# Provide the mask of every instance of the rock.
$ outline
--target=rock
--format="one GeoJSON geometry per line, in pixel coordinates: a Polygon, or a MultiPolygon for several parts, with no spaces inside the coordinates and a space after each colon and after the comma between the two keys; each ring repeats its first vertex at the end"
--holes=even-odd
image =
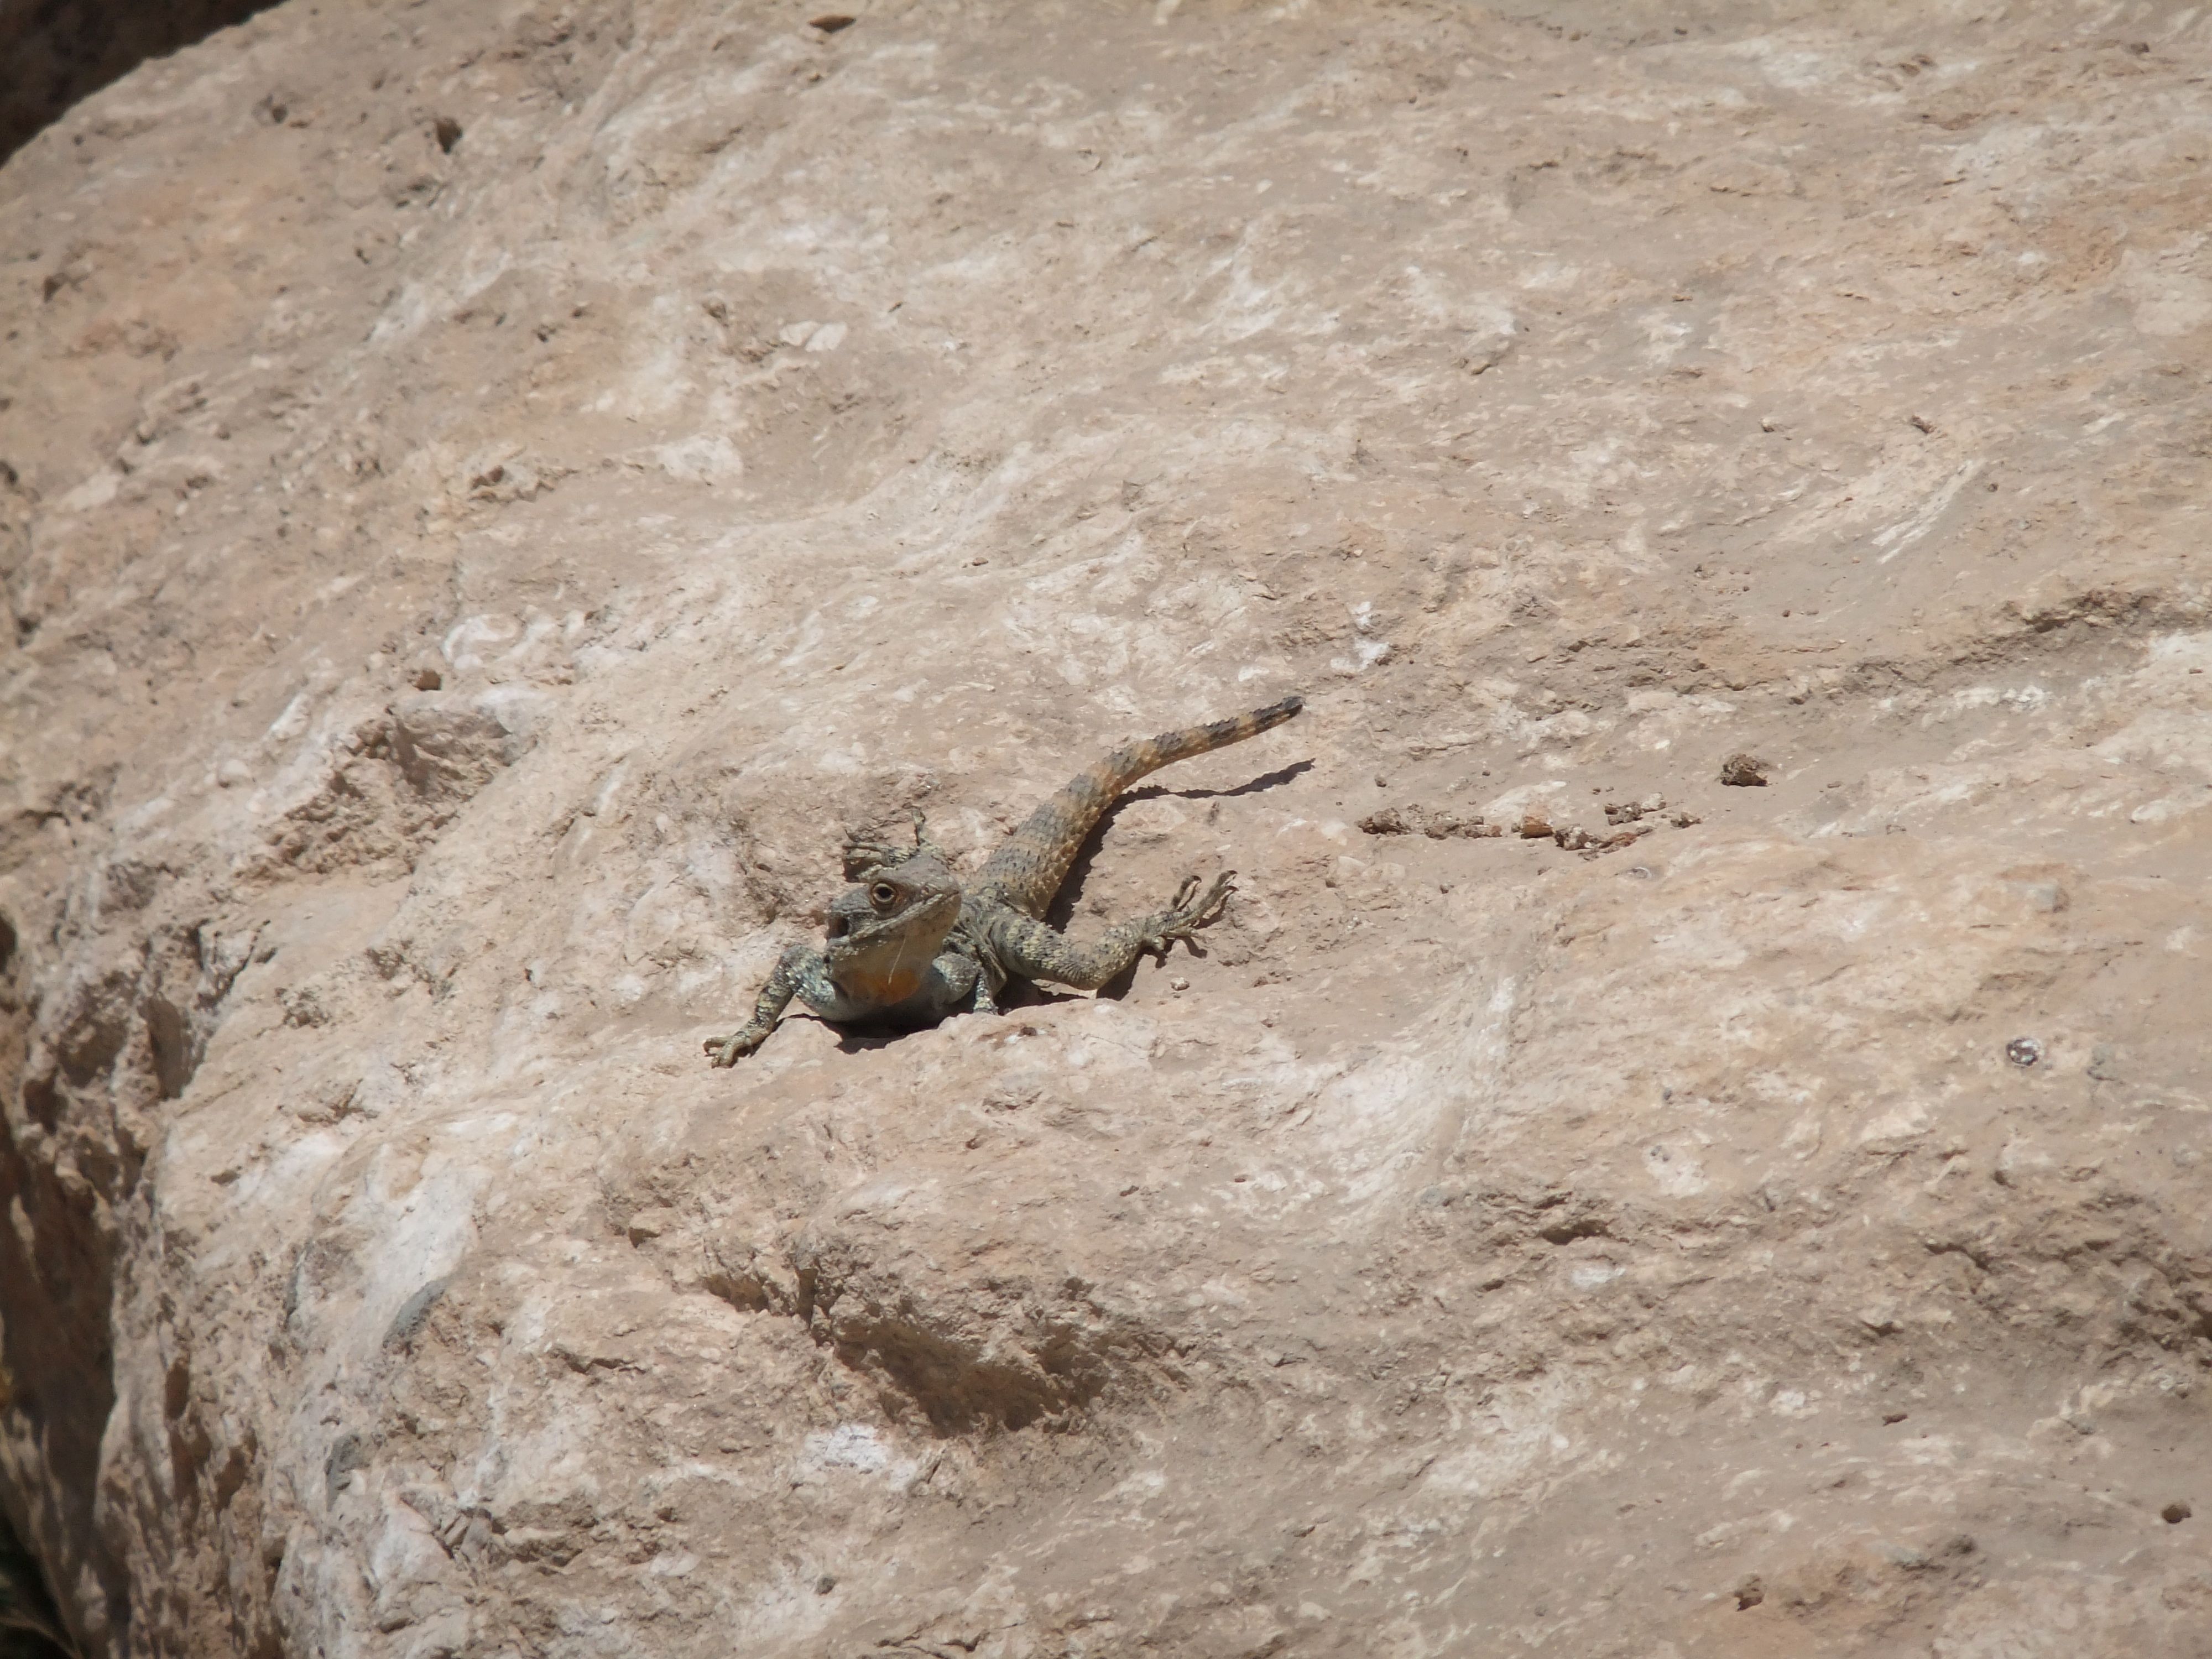
{"type": "Polygon", "coordinates": [[[1766,775],[1771,763],[1745,751],[1739,751],[1729,756],[1722,764],[1719,779],[1723,784],[1737,787],[1765,787],[1769,781],[1766,775]]]}
{"type": "Polygon", "coordinates": [[[1398,836],[1419,832],[1417,820],[1409,817],[1404,809],[1391,806],[1361,818],[1358,826],[1364,833],[1378,836],[1398,836]]]}
{"type": "Polygon", "coordinates": [[[877,9],[836,34],[767,8],[303,6],[291,0],[82,103],[5,164],[0,274],[0,1500],[84,1655],[887,1654],[1775,1651],[2197,1655],[2206,1608],[2188,1531],[2144,1529],[2198,1479],[2212,1243],[2201,1190],[2212,619],[2202,569],[2207,309],[2195,130],[2212,118],[2212,22],[2166,16],[2144,53],[2051,9],[1583,8],[1580,22],[1448,8],[877,9]],[[967,861],[1113,744],[1302,690],[1299,721],[1151,779],[1104,823],[1056,915],[1079,934],[1156,908],[1189,870],[1238,872],[1223,921],[1096,997],[1049,994],[896,1038],[797,1018],[730,1071],[701,1060],[837,890],[843,824],[927,822],[967,861]],[[1712,757],[1736,750],[1820,769],[1715,794],[1712,757]]]}
{"type": "Polygon", "coordinates": [[[1406,807],[1389,807],[1359,819],[1358,827],[1365,834],[1382,836],[1420,834],[1432,839],[1495,837],[1502,833],[1501,826],[1487,825],[1480,815],[1466,817],[1447,811],[1415,805],[1406,807]]]}

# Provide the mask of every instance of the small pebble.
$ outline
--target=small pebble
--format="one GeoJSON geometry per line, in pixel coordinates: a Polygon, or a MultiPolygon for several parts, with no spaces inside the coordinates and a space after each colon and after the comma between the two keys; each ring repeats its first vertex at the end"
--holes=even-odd
{"type": "Polygon", "coordinates": [[[1170,986],[1172,990],[1178,993],[1189,989],[1189,982],[1186,977],[1176,976],[1170,979],[1170,986]]]}
{"type": "Polygon", "coordinates": [[[2193,1513],[2192,1507],[2185,1500],[2167,1504],[2160,1512],[2163,1520],[2169,1524],[2177,1524],[2191,1517],[2193,1513]]]}
{"type": "Polygon", "coordinates": [[[2004,1051],[2007,1059],[2012,1063],[2023,1068],[2034,1066],[2044,1056],[2044,1047],[2038,1040],[2029,1036],[2020,1036],[2008,1042],[2004,1051]]]}

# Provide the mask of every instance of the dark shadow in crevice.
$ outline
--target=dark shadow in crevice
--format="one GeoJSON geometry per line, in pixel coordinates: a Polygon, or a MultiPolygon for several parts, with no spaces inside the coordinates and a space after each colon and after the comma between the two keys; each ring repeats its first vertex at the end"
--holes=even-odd
{"type": "Polygon", "coordinates": [[[1000,991],[998,1003],[1002,1012],[1011,1012],[1023,1008],[1044,1006],[1086,1000],[1088,994],[1036,983],[1027,980],[1015,979],[1008,981],[1000,991]]]}
{"type": "Polygon", "coordinates": [[[76,1659],[77,1650],[70,1644],[37,1562],[0,1514],[0,1659],[76,1659]]]}
{"type": "Polygon", "coordinates": [[[910,1314],[825,1321],[817,1329],[845,1365],[885,1384],[885,1407],[895,1416],[902,1416],[902,1406],[917,1408],[938,1437],[1018,1431],[1034,1425],[1072,1428],[1081,1412],[1103,1389],[1109,1373],[1095,1356],[1061,1341],[1031,1364],[987,1358],[971,1344],[935,1331],[910,1314]]]}
{"type": "Polygon", "coordinates": [[[177,52],[268,8],[275,0],[24,0],[0,7],[0,164],[82,100],[125,76],[143,62],[177,52]]]}
{"type": "MultiPolygon", "coordinates": [[[[95,1508],[101,1440],[115,1398],[109,1321],[112,1304],[112,1244],[98,1223],[95,1196],[82,1182],[65,1183],[48,1162],[25,1154],[6,1118],[0,1117],[0,1213],[15,1218],[15,1226],[0,1226],[0,1369],[18,1432],[40,1446],[53,1513],[53,1536],[88,1551],[94,1576],[105,1594],[110,1631],[125,1631],[129,1619],[128,1583],[120,1565],[100,1547],[95,1508]]],[[[0,1659],[19,1659],[5,1644],[6,1618],[0,1615],[0,1659]]],[[[78,1564],[63,1564],[64,1579],[78,1564]]]]}

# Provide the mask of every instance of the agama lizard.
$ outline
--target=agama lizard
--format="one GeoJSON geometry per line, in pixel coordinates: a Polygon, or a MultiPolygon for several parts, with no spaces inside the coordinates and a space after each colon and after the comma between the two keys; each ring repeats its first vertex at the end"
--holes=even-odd
{"type": "Polygon", "coordinates": [[[1113,801],[1134,782],[1166,765],[1244,740],[1291,720],[1303,709],[1303,697],[1294,695],[1249,714],[1171,732],[1118,749],[1069,781],[1006,839],[975,876],[963,881],[928,837],[922,813],[913,813],[915,845],[907,850],[857,839],[844,848],[844,877],[852,885],[830,905],[823,949],[794,944],[785,949],[742,1030],[704,1045],[714,1065],[727,1067],[765,1042],[794,995],[828,1020],[918,1028],[963,1008],[992,1012],[1008,979],[1041,980],[1089,990],[1110,981],[1146,951],[1161,951],[1219,918],[1231,889],[1231,871],[1203,888],[1196,876],[1185,878],[1167,908],[1113,926],[1090,945],[1078,944],[1042,920],[1088,836],[1113,801]]]}

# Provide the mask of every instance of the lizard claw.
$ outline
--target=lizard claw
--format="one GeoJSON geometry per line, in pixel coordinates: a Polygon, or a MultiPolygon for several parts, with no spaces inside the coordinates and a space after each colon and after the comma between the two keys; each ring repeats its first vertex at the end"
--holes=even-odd
{"type": "Polygon", "coordinates": [[[726,1038],[707,1040],[703,1045],[704,1051],[710,1058],[712,1065],[717,1068],[732,1067],[738,1060],[750,1054],[760,1046],[763,1037],[752,1036],[749,1030],[741,1030],[726,1038]]]}
{"type": "Polygon", "coordinates": [[[1223,915],[1228,896],[1233,890],[1234,871],[1222,873],[1200,896],[1200,877],[1188,876],[1178,890],[1165,922],[1158,932],[1161,948],[1169,941],[1178,939],[1188,941],[1197,929],[1209,925],[1223,915]]]}

